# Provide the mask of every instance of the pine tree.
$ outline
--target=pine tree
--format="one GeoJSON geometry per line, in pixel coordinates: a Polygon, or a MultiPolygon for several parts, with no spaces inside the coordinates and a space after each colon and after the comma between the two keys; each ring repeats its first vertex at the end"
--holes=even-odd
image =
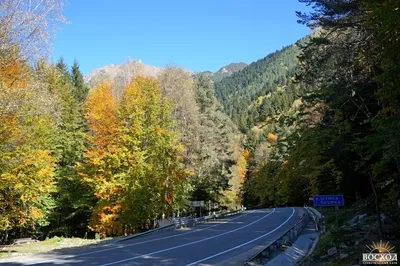
{"type": "Polygon", "coordinates": [[[196,101],[199,107],[200,113],[200,141],[199,162],[196,168],[196,173],[193,185],[195,189],[192,196],[193,200],[210,200],[218,203],[221,196],[221,192],[229,187],[229,179],[231,175],[229,170],[235,162],[232,156],[233,152],[233,146],[231,142],[235,140],[234,136],[238,134],[237,130],[229,118],[222,112],[222,108],[215,97],[212,82],[209,77],[203,74],[196,78],[196,101]]]}
{"type": "Polygon", "coordinates": [[[60,57],[59,61],[57,62],[56,66],[58,70],[61,74],[63,78],[62,82],[65,83],[70,83],[71,79],[71,76],[68,69],[68,65],[65,62],[63,57],[60,57]]]}
{"type": "Polygon", "coordinates": [[[89,187],[82,181],[75,168],[76,163],[82,160],[84,148],[85,127],[83,119],[82,110],[80,105],[74,97],[73,93],[75,89],[68,79],[64,79],[64,74],[59,72],[58,67],[48,65],[44,63],[39,66],[37,70],[42,78],[43,82],[47,85],[49,92],[59,99],[60,117],[57,132],[54,137],[55,141],[55,145],[53,151],[54,155],[57,159],[57,169],[56,174],[57,188],[53,195],[56,206],[54,212],[50,215],[52,222],[49,229],[51,234],[76,235],[78,230],[84,231],[88,218],[89,210],[93,201],[91,195],[89,187]]]}
{"type": "Polygon", "coordinates": [[[76,100],[80,103],[84,102],[86,98],[89,91],[89,87],[84,84],[84,81],[83,76],[80,70],[79,64],[77,60],[74,60],[74,64],[71,68],[71,75],[72,83],[74,87],[73,94],[76,100]]]}

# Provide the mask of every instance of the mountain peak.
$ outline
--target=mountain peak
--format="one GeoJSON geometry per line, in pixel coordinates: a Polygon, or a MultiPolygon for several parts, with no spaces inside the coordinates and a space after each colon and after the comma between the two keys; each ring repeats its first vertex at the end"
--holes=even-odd
{"type": "Polygon", "coordinates": [[[247,64],[243,62],[238,62],[240,63],[232,63],[221,68],[216,72],[213,74],[212,79],[215,81],[213,82],[217,82],[223,79],[224,78],[229,76],[236,72],[237,72],[243,69],[247,66],[247,64]]]}
{"type": "Polygon", "coordinates": [[[90,73],[84,77],[85,83],[91,87],[93,87],[106,80],[111,81],[119,80],[124,79],[130,79],[136,76],[140,75],[152,77],[157,77],[157,75],[163,71],[163,68],[155,66],[149,65],[144,64],[141,59],[134,60],[129,57],[126,60],[126,62],[120,65],[118,64],[110,64],[100,68],[94,70],[90,73]]]}

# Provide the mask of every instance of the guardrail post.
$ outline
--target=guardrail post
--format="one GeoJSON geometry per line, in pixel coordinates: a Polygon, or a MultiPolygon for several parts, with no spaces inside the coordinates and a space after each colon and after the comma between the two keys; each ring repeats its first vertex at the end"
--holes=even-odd
{"type": "Polygon", "coordinates": [[[269,256],[269,252],[266,250],[265,250],[260,254],[265,258],[267,258],[269,256]]]}
{"type": "Polygon", "coordinates": [[[326,229],[325,225],[324,216],[319,212],[315,209],[311,207],[308,207],[306,208],[309,213],[312,214],[315,222],[316,230],[322,232],[320,233],[324,234],[326,229]]]}
{"type": "Polygon", "coordinates": [[[277,249],[276,248],[275,244],[272,244],[272,246],[271,244],[269,248],[271,252],[273,252],[277,249]]]}
{"type": "Polygon", "coordinates": [[[293,231],[295,230],[291,229],[288,234],[289,234],[289,238],[291,242],[292,241],[294,237],[294,232],[293,231]]]}

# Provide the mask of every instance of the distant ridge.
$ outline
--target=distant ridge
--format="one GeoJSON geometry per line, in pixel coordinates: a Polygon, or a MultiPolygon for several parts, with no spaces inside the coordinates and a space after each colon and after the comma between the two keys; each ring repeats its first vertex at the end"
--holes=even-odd
{"type": "Polygon", "coordinates": [[[89,87],[93,87],[104,81],[121,82],[130,81],[134,77],[140,75],[152,77],[155,77],[163,71],[163,68],[145,64],[140,60],[132,60],[128,58],[125,63],[120,65],[116,64],[111,64],[94,70],[90,73],[84,77],[84,81],[89,87]]]}
{"type": "Polygon", "coordinates": [[[218,82],[222,80],[223,78],[231,76],[234,73],[242,70],[249,65],[245,64],[247,63],[240,62],[238,63],[232,63],[219,69],[219,70],[212,75],[212,78],[214,82],[218,82]]]}

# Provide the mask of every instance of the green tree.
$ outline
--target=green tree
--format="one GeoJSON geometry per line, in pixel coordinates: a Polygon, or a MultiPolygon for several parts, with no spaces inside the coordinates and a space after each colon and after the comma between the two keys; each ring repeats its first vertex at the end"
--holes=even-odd
{"type": "Polygon", "coordinates": [[[321,113],[323,117],[316,127],[328,133],[329,138],[339,140],[342,144],[335,141],[328,147],[330,151],[320,163],[321,166],[333,163],[335,168],[340,169],[344,184],[352,184],[353,192],[342,187],[340,191],[348,193],[355,199],[358,195],[373,193],[378,224],[381,232],[380,217],[380,207],[385,206],[388,212],[395,207],[395,200],[398,196],[399,181],[398,146],[398,133],[399,127],[398,118],[398,75],[395,50],[399,47],[396,40],[399,30],[396,14],[399,7],[395,1],[336,1],[332,3],[316,0],[301,0],[313,6],[314,11],[308,14],[298,13],[301,23],[320,28],[308,44],[302,48],[302,68],[299,78],[311,84],[316,84],[317,88],[310,93],[309,107],[319,103],[325,106],[321,113]],[[369,191],[362,193],[364,185],[369,185],[369,191]],[[341,153],[341,157],[334,156],[341,153]]]}
{"type": "Polygon", "coordinates": [[[43,80],[47,85],[48,89],[53,95],[59,99],[60,117],[57,133],[54,137],[55,141],[55,145],[53,149],[54,154],[58,161],[56,174],[57,184],[57,189],[53,195],[57,206],[51,216],[52,222],[50,229],[52,234],[73,235],[82,234],[86,230],[87,222],[93,202],[92,194],[90,189],[81,179],[75,167],[77,162],[82,160],[83,153],[85,146],[84,142],[85,134],[85,126],[82,112],[82,108],[74,96],[75,88],[69,78],[69,73],[59,72],[59,66],[54,66],[43,64],[37,69],[43,80]]]}
{"type": "Polygon", "coordinates": [[[65,62],[63,56],[62,58],[61,56],[56,65],[56,67],[61,74],[63,80],[61,81],[64,83],[70,83],[71,81],[71,76],[68,69],[68,65],[65,62]]]}
{"type": "Polygon", "coordinates": [[[233,152],[233,147],[232,142],[238,134],[237,130],[228,116],[223,113],[222,108],[214,94],[213,85],[209,76],[203,74],[196,77],[196,101],[199,107],[200,113],[199,119],[200,123],[200,141],[199,162],[196,167],[196,171],[194,181],[194,191],[192,197],[195,200],[210,200],[218,203],[221,196],[221,192],[229,187],[229,181],[231,174],[229,171],[230,167],[236,163],[232,156],[233,152]]]}
{"type": "Polygon", "coordinates": [[[74,64],[71,68],[71,74],[72,84],[74,88],[73,93],[74,97],[79,103],[83,103],[85,100],[87,96],[89,91],[89,87],[84,84],[84,81],[83,76],[80,70],[79,64],[77,60],[74,60],[74,64]]]}

